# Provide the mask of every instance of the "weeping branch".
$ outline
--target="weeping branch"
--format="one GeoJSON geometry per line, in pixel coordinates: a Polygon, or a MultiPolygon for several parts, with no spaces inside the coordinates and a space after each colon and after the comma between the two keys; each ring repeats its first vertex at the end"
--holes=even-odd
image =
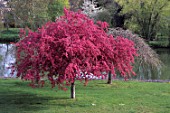
{"type": "Polygon", "coordinates": [[[132,32],[128,30],[124,30],[120,28],[110,28],[108,32],[108,34],[110,34],[114,36],[114,37],[118,36],[122,36],[129,39],[130,40],[131,40],[135,43],[135,47],[138,51],[138,55],[139,55],[136,59],[136,65],[141,68],[139,69],[141,70],[142,67],[144,69],[146,67],[150,67],[151,70],[156,69],[160,74],[160,71],[163,65],[162,61],[160,60],[158,54],[150,47],[149,46],[144,40],[145,39],[143,39],[137,35],[132,33],[132,32]]]}

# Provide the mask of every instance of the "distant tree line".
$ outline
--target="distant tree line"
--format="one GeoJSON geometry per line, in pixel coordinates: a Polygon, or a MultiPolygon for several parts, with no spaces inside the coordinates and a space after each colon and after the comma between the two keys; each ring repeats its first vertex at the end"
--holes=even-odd
{"type": "Polygon", "coordinates": [[[94,17],[94,19],[108,22],[111,28],[112,27],[120,27],[124,29],[128,29],[132,30],[132,31],[148,41],[153,40],[157,39],[156,38],[161,36],[170,37],[170,0],[150,0],[152,1],[144,0],[91,0],[12,0],[8,1],[8,7],[11,8],[11,11],[5,13],[5,21],[6,25],[4,26],[8,27],[8,23],[14,27],[24,27],[26,26],[32,29],[35,29],[39,27],[48,21],[55,21],[56,17],[57,17],[63,14],[63,8],[65,7],[69,8],[74,11],[81,10],[82,10],[83,3],[86,1],[90,1],[95,2],[96,6],[94,7],[98,8],[103,9],[105,10],[99,12],[97,16],[94,17]]]}
{"type": "Polygon", "coordinates": [[[57,17],[63,14],[63,8],[65,7],[69,7],[69,1],[67,0],[9,0],[7,4],[10,9],[11,7],[11,11],[7,12],[4,14],[5,20],[5,26],[8,27],[8,25],[12,25],[14,27],[26,27],[26,26],[32,29],[35,29],[39,27],[43,24],[47,22],[48,21],[55,21],[56,17],[57,17]]]}

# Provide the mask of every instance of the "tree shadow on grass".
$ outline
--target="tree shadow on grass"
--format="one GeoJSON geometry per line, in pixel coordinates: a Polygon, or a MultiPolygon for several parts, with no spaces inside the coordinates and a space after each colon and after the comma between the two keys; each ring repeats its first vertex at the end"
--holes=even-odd
{"type": "Polygon", "coordinates": [[[59,106],[61,107],[72,106],[72,103],[74,103],[74,100],[70,99],[66,97],[57,97],[57,94],[56,97],[48,97],[37,96],[37,95],[25,92],[10,92],[2,94],[0,91],[0,113],[23,113],[21,112],[33,113],[37,111],[41,111],[50,109],[52,106],[53,108],[59,106]]]}
{"type": "Polygon", "coordinates": [[[41,96],[35,95],[37,94],[32,94],[28,92],[24,92],[10,91],[8,92],[0,92],[0,113],[22,113],[24,112],[29,113],[40,112],[46,110],[50,110],[51,108],[60,107],[60,108],[65,107],[87,107],[85,103],[79,104],[81,103],[77,103],[75,100],[65,97],[57,97],[57,94],[56,97],[41,96]]]}
{"type": "Polygon", "coordinates": [[[48,103],[48,100],[52,98],[46,97],[38,97],[37,95],[29,93],[24,92],[20,92],[10,91],[8,92],[0,92],[0,113],[20,113],[28,111],[32,112],[45,109],[48,109],[43,106],[46,103],[48,103]]]}
{"type": "MultiPolygon", "coordinates": [[[[80,102],[82,103],[80,103],[73,99],[71,99],[67,96],[65,95],[61,95],[61,93],[60,92],[57,96],[57,92],[50,92],[52,93],[56,93],[56,96],[49,96],[51,95],[44,96],[39,93],[34,92],[30,91],[29,93],[29,89],[25,91],[26,90],[21,90],[27,87],[28,83],[26,82],[21,82],[17,81],[15,82],[1,81],[0,86],[0,113],[22,113],[24,112],[29,113],[40,112],[45,110],[49,110],[49,112],[51,108],[53,109],[56,107],[61,107],[59,108],[66,107],[87,107],[86,103],[80,102]],[[19,90],[14,88],[16,88],[19,87],[19,90]]],[[[46,87],[45,89],[40,90],[42,91],[46,91],[46,87]]],[[[39,90],[38,87],[37,90],[39,90]]],[[[67,93],[65,92],[64,92],[62,93],[67,93]]]]}
{"type": "MultiPolygon", "coordinates": [[[[49,95],[45,96],[41,95],[42,94],[27,91],[22,91],[23,88],[26,88],[27,83],[21,82],[8,82],[4,81],[0,83],[0,113],[22,113],[24,112],[29,113],[33,113],[37,111],[48,110],[52,105],[52,107],[55,106],[61,102],[66,100],[69,99],[64,97],[60,95],[59,96],[58,98],[56,93],[56,97],[48,96],[49,95]],[[16,87],[20,87],[21,89],[22,90],[15,90],[16,87]]],[[[65,102],[64,104],[66,104],[65,102]]],[[[69,104],[68,102],[67,104],[69,104]]]]}

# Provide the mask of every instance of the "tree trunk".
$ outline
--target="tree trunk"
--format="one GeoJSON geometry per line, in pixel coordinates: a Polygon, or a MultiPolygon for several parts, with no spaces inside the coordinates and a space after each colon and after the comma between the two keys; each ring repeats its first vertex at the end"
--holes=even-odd
{"type": "Polygon", "coordinates": [[[72,83],[71,84],[71,98],[74,99],[75,99],[75,86],[74,82],[72,83]]]}
{"type": "Polygon", "coordinates": [[[36,84],[38,85],[39,84],[39,80],[40,79],[36,78],[35,83],[36,84]]]}
{"type": "Polygon", "coordinates": [[[112,78],[111,71],[109,71],[108,76],[108,80],[107,84],[112,84],[112,78]]]}

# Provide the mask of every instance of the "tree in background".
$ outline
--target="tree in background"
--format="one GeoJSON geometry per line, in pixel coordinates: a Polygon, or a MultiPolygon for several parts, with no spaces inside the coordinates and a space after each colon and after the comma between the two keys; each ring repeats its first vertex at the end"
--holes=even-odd
{"type": "MultiPolygon", "coordinates": [[[[169,40],[169,48],[170,46],[170,9],[168,6],[167,8],[163,10],[162,14],[162,18],[158,24],[159,28],[158,26],[157,32],[158,32],[156,37],[158,41],[159,39],[159,38],[164,40],[167,41],[169,40]]],[[[168,44],[167,42],[166,44],[168,44]]]]}
{"type": "Polygon", "coordinates": [[[123,7],[113,0],[85,0],[91,2],[95,1],[97,9],[98,8],[100,7],[100,8],[105,10],[100,11],[97,15],[96,17],[95,15],[95,20],[98,20],[105,21],[112,27],[120,27],[124,28],[124,24],[125,20],[131,17],[131,14],[130,13],[122,14],[120,13],[123,7]]]}
{"type": "Polygon", "coordinates": [[[126,1],[122,0],[114,0],[123,7],[122,11],[122,15],[123,14],[130,12],[132,13],[132,17],[128,20],[126,20],[126,23],[125,23],[128,28],[136,32],[136,33],[141,35],[141,36],[149,41],[154,39],[155,38],[157,33],[159,30],[160,24],[158,23],[164,24],[160,22],[165,18],[165,14],[163,13],[168,12],[166,13],[170,12],[170,8],[169,10],[170,5],[170,1],[168,0],[149,0],[151,1],[145,0],[130,0],[126,1]]]}
{"type": "MultiPolygon", "coordinates": [[[[108,24],[105,22],[98,22],[94,25],[94,21],[90,19],[85,15],[80,12],[72,12],[65,9],[64,15],[56,20],[56,22],[52,22],[48,23],[36,32],[29,31],[28,36],[26,36],[25,31],[21,31],[20,36],[22,39],[16,44],[17,48],[17,62],[14,66],[17,71],[17,76],[23,79],[34,81],[39,80],[44,77],[47,77],[50,81],[53,88],[56,84],[61,89],[65,90],[65,86],[71,85],[71,98],[75,98],[75,80],[88,80],[86,75],[92,73],[92,76],[102,77],[103,78],[108,75],[102,73],[109,71],[116,76],[115,70],[119,71],[122,77],[126,79],[130,77],[135,74],[132,69],[133,69],[134,58],[137,54],[133,42],[125,38],[119,36],[114,38],[106,33],[108,24]]],[[[33,86],[35,84],[30,84],[33,86]]]]}
{"type": "Polygon", "coordinates": [[[16,26],[21,27],[26,27],[26,26],[32,29],[35,29],[42,25],[41,24],[45,23],[44,19],[45,21],[45,18],[47,22],[47,16],[46,12],[47,8],[48,0],[10,0],[8,4],[9,6],[12,10],[12,14],[13,14],[16,25],[16,26]]]}
{"type": "MultiPolygon", "coordinates": [[[[0,21],[0,37],[1,37],[1,33],[4,27],[3,23],[2,22],[2,21],[0,21]]],[[[1,17],[0,15],[0,20],[3,20],[1,18],[1,17]]]]}
{"type": "Polygon", "coordinates": [[[3,20],[4,18],[4,27],[6,27],[8,31],[10,27],[15,27],[15,23],[13,15],[11,11],[11,9],[9,10],[4,11],[3,18],[4,16],[3,20]]]}
{"type": "Polygon", "coordinates": [[[70,10],[75,11],[79,10],[79,8],[80,10],[83,3],[84,0],[69,0],[70,6],[70,10]]]}
{"type": "Polygon", "coordinates": [[[110,13],[107,9],[103,7],[99,7],[97,2],[96,2],[93,0],[92,1],[88,0],[84,0],[83,4],[82,5],[82,9],[83,13],[87,15],[91,18],[92,18],[96,21],[103,21],[104,23],[104,21],[108,23],[109,23],[110,27],[111,25],[111,17],[110,13]]]}
{"type": "Polygon", "coordinates": [[[51,21],[55,21],[56,17],[58,17],[62,15],[63,13],[63,9],[64,7],[69,8],[69,1],[67,0],[50,0],[48,6],[48,12],[47,10],[48,14],[48,18],[49,17],[51,21]]]}
{"type": "Polygon", "coordinates": [[[68,7],[68,0],[65,0],[63,3],[63,0],[29,0],[11,0],[8,5],[12,8],[12,13],[14,17],[15,21],[15,24],[16,22],[17,26],[24,27],[28,26],[30,28],[34,30],[36,29],[48,21],[56,20],[54,19],[57,15],[58,16],[62,14],[62,11],[65,6],[68,7]],[[51,3],[54,3],[52,6],[51,3]],[[52,10],[54,11],[51,11],[52,10]],[[52,12],[49,12],[50,11],[52,12]],[[55,17],[54,16],[55,14],[55,17]]]}
{"type": "Polygon", "coordinates": [[[135,34],[134,34],[129,30],[124,30],[120,28],[109,28],[108,33],[108,34],[112,34],[115,38],[117,36],[121,36],[126,38],[134,42],[135,46],[136,50],[137,48],[138,57],[136,57],[135,65],[136,65],[135,67],[137,68],[135,72],[139,75],[137,76],[141,78],[139,79],[143,79],[144,75],[142,74],[147,74],[150,78],[150,80],[153,75],[152,74],[152,70],[157,70],[157,76],[160,76],[161,74],[161,69],[163,65],[162,61],[159,58],[158,54],[146,43],[145,42],[142,38],[135,34]]]}
{"type": "Polygon", "coordinates": [[[99,4],[97,5],[106,9],[106,12],[103,12],[99,14],[99,19],[101,19],[107,21],[107,22],[111,24],[109,25],[112,27],[124,27],[125,15],[120,14],[120,12],[122,9],[122,7],[113,0],[97,0],[95,1],[99,4]],[[102,19],[103,18],[109,18],[107,19],[102,19]]]}
{"type": "Polygon", "coordinates": [[[0,32],[1,34],[1,30],[2,30],[4,26],[2,22],[2,16],[0,14],[0,32]]]}

